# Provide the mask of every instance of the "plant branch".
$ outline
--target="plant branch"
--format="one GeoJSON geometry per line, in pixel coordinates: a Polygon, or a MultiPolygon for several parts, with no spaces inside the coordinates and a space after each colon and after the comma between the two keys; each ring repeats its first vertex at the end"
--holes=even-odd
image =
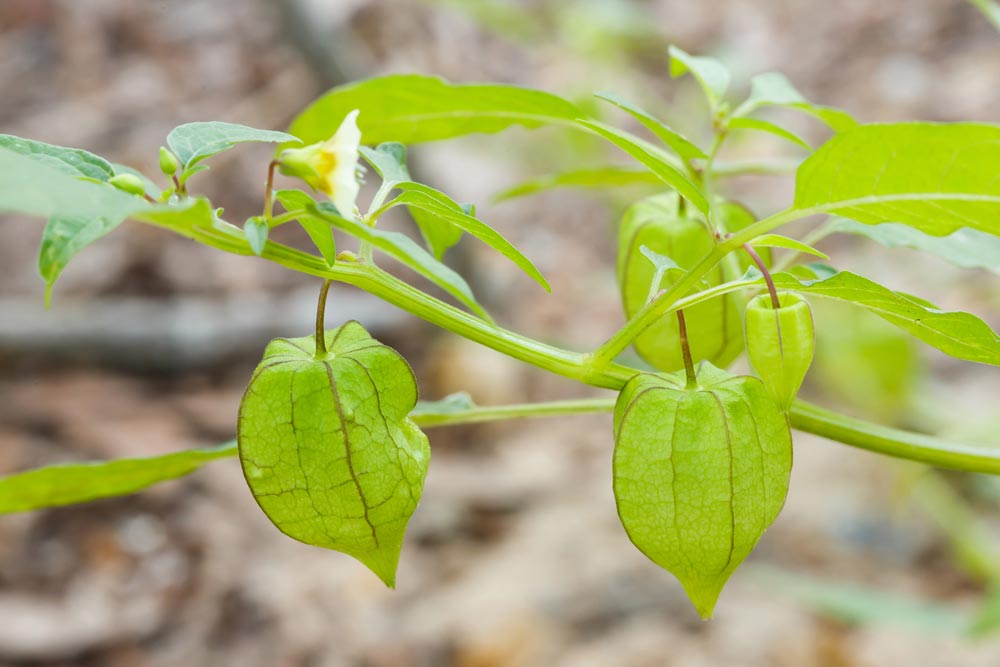
{"type": "MultiPolygon", "coordinates": [[[[816,208],[783,211],[751,225],[722,242],[671,289],[653,301],[602,347],[605,355],[617,348],[605,363],[595,364],[595,356],[567,351],[492,325],[433,297],[373,266],[360,262],[340,262],[329,268],[320,258],[277,243],[268,243],[262,257],[300,272],[352,285],[431,323],[512,357],[559,375],[587,384],[617,391],[639,370],[610,362],[631,340],[630,335],[637,335],[660,316],[682,305],[692,305],[731,291],[752,285],[754,281],[735,281],[680,300],[679,295],[691,289],[698,279],[725,255],[745,243],[784,224],[823,211],[816,208]],[[647,324],[638,324],[640,319],[648,320],[647,324]]],[[[955,443],[851,418],[796,399],[789,414],[791,425],[795,428],[852,446],[886,455],[919,461],[935,466],[960,470],[1000,474],[1000,448],[955,443]]],[[[195,229],[154,222],[175,232],[229,252],[247,255],[252,254],[244,237],[226,235],[224,231],[195,229]]],[[[518,415],[500,408],[476,408],[491,411],[500,418],[511,418],[518,415]]],[[[533,408],[533,414],[566,414],[550,406],[533,408]]],[[[448,424],[463,423],[459,416],[450,416],[448,424]]],[[[528,410],[522,406],[517,412],[528,410]]]]}
{"type": "Polygon", "coordinates": [[[939,467],[974,472],[1000,474],[1000,448],[985,445],[979,446],[942,440],[931,436],[892,428],[847,416],[800,400],[795,400],[789,413],[791,424],[794,428],[862,449],[889,456],[916,461],[939,467]]]}
{"type": "Polygon", "coordinates": [[[477,423],[513,419],[571,415],[591,413],[604,413],[614,411],[615,398],[585,399],[493,406],[477,406],[459,411],[444,411],[422,410],[420,405],[410,414],[410,418],[420,427],[431,427],[477,423]]]}
{"type": "Polygon", "coordinates": [[[717,178],[744,175],[777,175],[794,173],[802,161],[795,159],[763,159],[761,160],[729,161],[715,161],[711,171],[713,176],[717,178]]]}

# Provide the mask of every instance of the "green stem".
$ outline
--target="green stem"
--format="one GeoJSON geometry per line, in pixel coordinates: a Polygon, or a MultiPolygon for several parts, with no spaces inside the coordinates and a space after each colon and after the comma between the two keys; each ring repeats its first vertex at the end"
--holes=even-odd
{"type": "MultiPolygon", "coordinates": [[[[682,300],[679,295],[691,289],[702,274],[713,266],[725,254],[754,238],[786,223],[821,211],[817,209],[784,211],[755,223],[726,240],[708,255],[671,290],[655,300],[652,308],[645,309],[600,349],[606,354],[621,345],[605,362],[597,363],[597,354],[586,355],[557,348],[492,325],[420,291],[373,266],[362,263],[339,262],[330,268],[319,258],[277,243],[269,243],[262,257],[300,272],[356,286],[402,309],[445,329],[508,355],[559,375],[587,384],[617,391],[639,370],[610,362],[631,340],[624,331],[639,333],[646,327],[635,324],[642,317],[654,319],[680,304],[689,305],[744,286],[741,282],[720,286],[682,300]]],[[[960,470],[1000,474],[1000,448],[948,442],[924,435],[894,429],[852,418],[797,400],[789,413],[792,427],[876,453],[919,461],[936,466],[960,470]]],[[[234,254],[250,255],[248,244],[235,227],[231,237],[222,230],[205,230],[154,222],[173,231],[234,254]]],[[[534,413],[560,414],[557,408],[536,407],[534,413]]],[[[507,410],[503,418],[517,417],[516,411],[507,410]]],[[[461,423],[458,417],[451,417],[448,423],[461,423]]]]}
{"type": "Polygon", "coordinates": [[[706,198],[711,202],[712,188],[712,177],[714,173],[716,159],[727,136],[728,132],[725,128],[717,130],[714,138],[713,143],[708,152],[706,161],[703,167],[703,179],[702,183],[706,198]]]}
{"type": "Polygon", "coordinates": [[[305,209],[302,209],[294,211],[288,212],[271,218],[268,225],[272,228],[279,226],[296,219],[299,218],[308,213],[305,209]]]}
{"type": "Polygon", "coordinates": [[[789,412],[791,424],[795,428],[852,446],[885,455],[921,462],[938,467],[969,471],[1000,474],[1000,449],[993,446],[978,446],[947,441],[921,434],[895,429],[847,416],[797,399],[789,412]]]}
{"type": "MultiPolygon", "coordinates": [[[[212,448],[183,451],[171,455],[142,459],[123,459],[44,467],[0,477],[0,513],[18,512],[129,494],[141,490],[154,483],[193,472],[209,461],[238,455],[237,442],[230,441],[212,448]],[[86,468],[89,474],[118,468],[124,465],[128,467],[128,480],[117,485],[90,487],[82,495],[76,487],[63,485],[24,497],[17,490],[29,487],[37,491],[37,477],[50,475],[54,468],[86,468]],[[189,458],[197,458],[185,469],[153,478],[143,477],[143,470],[163,465],[164,460],[179,456],[189,458]]],[[[917,434],[891,429],[839,415],[797,400],[791,411],[791,422],[794,427],[878,453],[920,460],[933,465],[965,471],[1000,473],[1000,449],[987,447],[977,448],[948,442],[917,434]]],[[[411,414],[413,421],[423,427],[454,425],[506,419],[611,412],[615,405],[614,399],[581,399],[546,403],[480,407],[450,413],[434,412],[432,406],[423,411],[420,404],[411,414]]],[[[990,564],[985,548],[975,563],[975,573],[985,577],[997,577],[997,567],[990,564]]],[[[925,507],[935,509],[942,507],[942,497],[927,497],[925,507]]],[[[988,545],[977,532],[975,542],[967,543],[978,551],[988,545]]],[[[936,512],[943,522],[955,522],[955,517],[945,512],[936,512]]],[[[970,555],[964,548],[963,555],[970,555]]]]}
{"type": "MultiPolygon", "coordinates": [[[[895,429],[840,414],[801,400],[796,400],[789,413],[791,426],[796,429],[879,454],[921,462],[938,467],[973,472],[1000,474],[1000,449],[988,446],[977,446],[952,442],[917,433],[895,429]]],[[[615,399],[583,399],[542,403],[479,407],[447,413],[422,412],[419,405],[410,417],[419,425],[427,427],[465,424],[506,419],[569,415],[613,411],[615,399]]]]}
{"type": "Polygon", "coordinates": [[[686,388],[689,390],[697,388],[697,378],[690,349],[684,315],[682,309],[677,309],[676,314],[678,322],[679,339],[686,375],[686,388]]]}
{"type": "Polygon", "coordinates": [[[274,192],[273,187],[275,170],[280,164],[279,160],[275,159],[270,161],[268,166],[266,183],[265,188],[265,198],[263,212],[264,217],[270,226],[272,226],[272,221],[274,198],[274,192]]]}
{"type": "Polygon", "coordinates": [[[582,399],[523,404],[515,404],[496,406],[477,406],[466,410],[447,412],[424,411],[419,404],[409,417],[420,427],[431,427],[487,422],[510,419],[575,415],[579,414],[609,412],[614,410],[615,398],[606,399],[582,399]]]}
{"type": "Polygon", "coordinates": [[[777,175],[795,172],[802,160],[790,159],[773,159],[771,160],[753,160],[724,162],[716,161],[713,166],[711,172],[715,178],[754,174],[759,175],[777,175]]]}
{"type": "Polygon", "coordinates": [[[325,359],[328,355],[325,337],[325,314],[328,292],[332,283],[331,279],[325,279],[322,284],[318,300],[315,327],[315,357],[318,359],[325,359]]]}
{"type": "MultiPolygon", "coordinates": [[[[963,471],[1000,474],[1000,448],[985,446],[974,446],[951,442],[920,434],[890,428],[844,416],[797,399],[790,412],[790,421],[793,428],[883,455],[919,461],[935,466],[963,471]]],[[[579,399],[530,404],[517,404],[494,406],[477,406],[465,410],[449,412],[435,412],[432,405],[424,407],[419,403],[409,417],[420,427],[448,426],[510,419],[612,412],[615,405],[615,398],[602,399],[579,399]]],[[[214,448],[198,451],[211,452],[213,459],[237,455],[236,441],[230,441],[214,448]]]]}
{"type": "Polygon", "coordinates": [[[318,258],[280,244],[269,244],[262,256],[275,262],[301,272],[352,285],[433,324],[512,357],[551,372],[586,384],[613,389],[619,389],[626,380],[638,371],[611,363],[594,376],[586,362],[587,355],[558,348],[496,326],[429,295],[377,267],[362,261],[350,263],[341,261],[331,268],[318,258]]]}
{"type": "Polygon", "coordinates": [[[771,274],[766,265],[758,254],[749,243],[743,245],[744,249],[762,274],[764,279],[770,296],[772,307],[775,311],[781,308],[780,301],[771,274]]]}

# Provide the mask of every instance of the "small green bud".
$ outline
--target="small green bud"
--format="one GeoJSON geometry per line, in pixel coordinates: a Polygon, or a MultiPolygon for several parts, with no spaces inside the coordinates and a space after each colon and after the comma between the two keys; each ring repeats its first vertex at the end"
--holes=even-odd
{"type": "Polygon", "coordinates": [[[179,167],[179,162],[177,157],[166,148],[161,146],[159,150],[159,166],[161,171],[167,176],[173,176],[177,171],[179,167]]]}
{"type": "Polygon", "coordinates": [[[133,174],[123,173],[110,178],[108,182],[116,188],[125,192],[141,196],[145,194],[145,188],[142,180],[133,174]]]}
{"type": "Polygon", "coordinates": [[[785,293],[778,296],[780,308],[773,309],[769,294],[759,295],[750,301],[746,310],[746,337],[748,355],[751,363],[774,399],[784,411],[789,409],[801,385],[813,358],[815,343],[814,325],[810,308],[807,302],[796,294],[785,293]]]}

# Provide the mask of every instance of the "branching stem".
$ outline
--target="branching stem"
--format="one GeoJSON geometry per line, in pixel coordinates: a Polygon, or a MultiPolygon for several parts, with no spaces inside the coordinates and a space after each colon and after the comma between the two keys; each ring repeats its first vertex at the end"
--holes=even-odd
{"type": "MultiPolygon", "coordinates": [[[[678,304],[692,305],[704,300],[704,294],[682,299],[718,261],[754,238],[795,220],[824,211],[820,206],[806,209],[789,209],[758,221],[721,242],[668,290],[659,295],[594,353],[583,354],[562,349],[496,326],[431,296],[366,262],[339,262],[331,268],[320,258],[277,243],[268,243],[262,257],[302,273],[352,285],[439,327],[552,373],[594,386],[617,391],[639,370],[612,362],[614,358],[651,324],[678,304]]],[[[797,400],[788,414],[794,428],[871,451],[953,469],[1000,474],[1000,449],[956,443],[855,419],[797,400]]],[[[239,228],[224,223],[209,229],[151,220],[153,224],[230,253],[248,255],[253,254],[239,228]]],[[[731,285],[706,290],[716,295],[750,284],[745,281],[737,281],[731,285]]],[[[505,409],[503,419],[519,416],[514,410],[505,409]]],[[[449,417],[449,423],[461,423],[458,417],[449,417]]]]}

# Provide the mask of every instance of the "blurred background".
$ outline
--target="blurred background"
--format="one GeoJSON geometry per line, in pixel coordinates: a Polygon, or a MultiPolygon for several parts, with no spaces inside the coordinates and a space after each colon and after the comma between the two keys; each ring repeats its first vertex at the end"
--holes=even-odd
{"type": "MultiPolygon", "coordinates": [[[[713,622],[700,622],[678,583],[632,548],[616,518],[610,484],[611,424],[607,415],[430,430],[434,456],[421,506],[411,522],[394,593],[348,557],[299,544],[279,534],[258,510],[233,459],[132,497],[0,518],[0,666],[575,666],[992,666],[1000,664],[1000,483],[989,477],[938,473],[800,434],[786,510],[723,594],[713,622]]],[[[1000,34],[965,0],[702,0],[256,0],[2,0],[0,9],[0,131],[92,151],[154,175],[158,148],[171,128],[185,122],[216,119],[281,130],[311,99],[332,85],[386,72],[434,73],[455,81],[504,81],[552,90],[591,108],[594,90],[613,90],[642,104],[693,136],[705,136],[705,110],[693,82],[667,78],[667,44],[718,57],[733,68],[740,91],[754,73],[780,69],[809,99],[845,108],[862,120],[1000,120],[1000,34]]],[[[222,255],[150,227],[127,223],[70,262],[46,311],[35,259],[43,221],[8,217],[0,227],[0,474],[60,461],[153,455],[230,439],[242,389],[269,338],[309,333],[317,283],[255,258],[222,255]]],[[[528,177],[616,159],[607,146],[556,130],[511,132],[413,148],[410,161],[416,177],[468,202],[535,261],[554,287],[549,296],[489,249],[465,240],[448,255],[503,325],[572,349],[592,348],[622,324],[613,268],[615,223],[637,190],[590,194],[568,190],[492,204],[493,194],[528,177]]],[[[807,397],[863,417],[970,441],[997,442],[997,371],[944,357],[867,314],[816,304],[820,353],[806,388],[807,397]]],[[[442,332],[348,287],[333,287],[327,321],[356,318],[412,361],[425,400],[465,389],[481,404],[601,395],[442,332]]],[[[1000,325],[998,278],[906,250],[884,250],[859,239],[829,239],[823,246],[836,264],[1000,325]]],[[[238,222],[258,212],[270,147],[247,145],[222,155],[191,184],[238,222]]],[[[788,205],[790,176],[732,179],[728,191],[760,214],[788,205]]],[[[795,155],[764,134],[732,143],[730,157],[795,155]]],[[[278,240],[307,248],[305,236],[281,227],[278,240]]],[[[798,118],[802,134],[822,142],[823,128],[798,118]]]]}

